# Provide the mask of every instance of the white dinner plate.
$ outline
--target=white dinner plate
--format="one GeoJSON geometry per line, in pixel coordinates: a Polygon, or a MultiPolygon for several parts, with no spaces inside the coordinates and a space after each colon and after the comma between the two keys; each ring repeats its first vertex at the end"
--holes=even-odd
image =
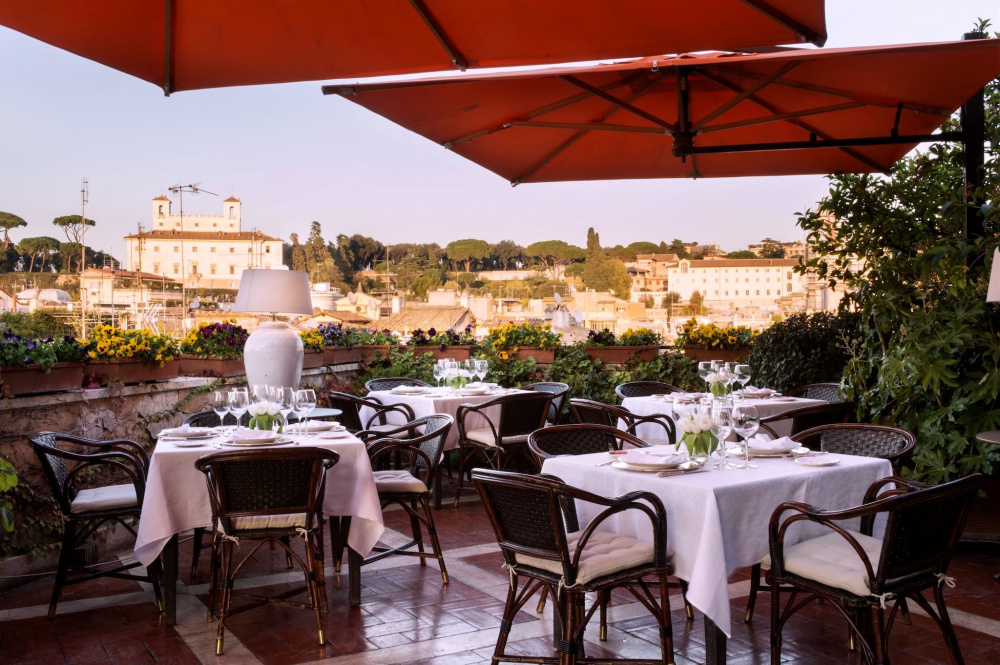
{"type": "Polygon", "coordinates": [[[203,438],[198,439],[191,439],[168,441],[176,447],[185,448],[193,448],[202,447],[208,445],[208,441],[203,438]]]}
{"type": "Polygon", "coordinates": [[[795,459],[795,463],[806,466],[820,467],[837,465],[840,461],[839,459],[825,456],[810,456],[806,457],[800,457],[795,459]]]}
{"type": "Polygon", "coordinates": [[[403,386],[392,389],[390,392],[397,395],[421,395],[427,392],[428,388],[417,386],[403,386]]]}
{"type": "Polygon", "coordinates": [[[489,388],[467,389],[461,389],[457,391],[457,394],[461,396],[479,396],[488,394],[489,388]]]}
{"type": "Polygon", "coordinates": [[[291,424],[296,431],[304,429],[307,432],[317,432],[333,430],[340,426],[338,423],[325,421],[308,421],[303,426],[296,422],[291,424]]]}
{"type": "Polygon", "coordinates": [[[660,466],[651,466],[630,464],[620,460],[616,460],[610,465],[616,468],[628,471],[645,472],[660,472],[668,469],[668,467],[660,466]]]}
{"type": "Polygon", "coordinates": [[[797,400],[797,397],[781,396],[776,396],[769,398],[771,401],[780,402],[793,402],[797,400]]]}
{"type": "Polygon", "coordinates": [[[677,455],[672,461],[666,461],[666,458],[660,458],[665,461],[653,462],[648,464],[632,461],[626,461],[617,456],[615,462],[611,465],[630,470],[636,470],[659,471],[668,470],[676,468],[681,464],[688,460],[677,455]],[[626,466],[618,466],[619,463],[626,466]]]}
{"type": "Polygon", "coordinates": [[[160,432],[159,436],[164,438],[179,439],[185,439],[212,438],[216,433],[215,428],[203,427],[198,427],[185,430],[180,430],[168,429],[160,432]]]}
{"type": "Polygon", "coordinates": [[[350,433],[346,431],[346,428],[341,430],[336,430],[323,432],[317,435],[320,439],[340,439],[349,437],[350,433]]]}

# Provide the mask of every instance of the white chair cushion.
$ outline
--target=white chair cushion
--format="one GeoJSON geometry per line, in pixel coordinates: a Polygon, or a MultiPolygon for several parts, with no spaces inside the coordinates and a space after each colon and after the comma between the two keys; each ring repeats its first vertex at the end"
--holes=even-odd
{"type": "MultiPolygon", "coordinates": [[[[595,531],[588,540],[580,557],[576,583],[585,584],[591,580],[642,565],[652,564],[654,560],[654,549],[652,543],[617,534],[595,531]]],[[[561,562],[518,554],[515,559],[520,564],[548,571],[562,576],[563,570],[561,562]]],[[[570,556],[573,556],[582,532],[567,533],[567,542],[570,556]]]]}
{"type": "MultiPolygon", "coordinates": [[[[849,542],[836,532],[830,534],[804,541],[784,549],[785,571],[828,586],[845,590],[860,596],[870,596],[869,578],[863,562],[849,542]]],[[[866,553],[873,571],[877,571],[882,547],[882,541],[853,531],[847,532],[856,539],[866,553]]],[[[772,558],[768,555],[761,562],[763,567],[770,567],[772,558]]]]}
{"type": "MultiPolygon", "coordinates": [[[[370,431],[383,432],[397,429],[402,426],[398,424],[375,424],[377,425],[372,425],[367,429],[370,431]]],[[[408,431],[404,430],[398,433],[389,435],[394,438],[409,438],[409,435],[408,431]]]]}
{"type": "Polygon", "coordinates": [[[400,492],[417,493],[425,493],[429,491],[424,483],[409,472],[405,470],[383,470],[381,471],[375,471],[374,475],[377,491],[381,492],[396,493],[400,492]]]}
{"type": "MultiPolygon", "coordinates": [[[[496,440],[493,431],[489,428],[483,428],[479,429],[466,430],[466,439],[487,445],[495,445],[496,440]]],[[[504,437],[501,442],[505,444],[525,443],[528,439],[528,434],[519,435],[504,437]]]]}
{"type": "Polygon", "coordinates": [[[233,526],[238,530],[280,529],[304,527],[306,520],[306,515],[303,513],[293,514],[257,515],[232,518],[233,526]]]}
{"type": "Polygon", "coordinates": [[[72,500],[70,506],[72,514],[136,507],[138,503],[134,484],[122,484],[89,489],[79,490],[76,497],[72,500]]]}

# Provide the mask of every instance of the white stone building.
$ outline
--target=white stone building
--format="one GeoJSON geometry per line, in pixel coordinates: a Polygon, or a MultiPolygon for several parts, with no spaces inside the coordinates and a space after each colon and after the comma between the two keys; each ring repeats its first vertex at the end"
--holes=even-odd
{"type": "Polygon", "coordinates": [[[678,293],[684,302],[688,302],[695,291],[699,291],[703,296],[705,306],[717,308],[774,307],[800,299],[805,299],[805,277],[793,270],[799,263],[799,259],[739,259],[687,260],[678,261],[677,266],[668,271],[669,290],[678,293]]]}
{"type": "Polygon", "coordinates": [[[237,289],[244,268],[282,268],[282,241],[255,230],[243,231],[241,223],[241,201],[234,196],[222,201],[223,215],[211,215],[174,214],[171,208],[172,202],[164,195],[152,199],[152,230],[126,236],[126,269],[159,275],[178,281],[183,281],[188,288],[237,289]]]}

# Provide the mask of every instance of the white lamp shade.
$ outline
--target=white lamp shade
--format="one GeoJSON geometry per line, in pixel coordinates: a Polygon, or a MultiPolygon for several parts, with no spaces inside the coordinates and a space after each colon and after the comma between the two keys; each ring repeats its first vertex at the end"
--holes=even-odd
{"type": "Polygon", "coordinates": [[[233,312],[278,314],[313,314],[313,309],[307,273],[301,271],[258,269],[248,269],[243,271],[236,301],[232,309],[233,312]]]}
{"type": "Polygon", "coordinates": [[[986,300],[988,302],[1000,302],[1000,248],[996,248],[994,252],[986,300]]]}

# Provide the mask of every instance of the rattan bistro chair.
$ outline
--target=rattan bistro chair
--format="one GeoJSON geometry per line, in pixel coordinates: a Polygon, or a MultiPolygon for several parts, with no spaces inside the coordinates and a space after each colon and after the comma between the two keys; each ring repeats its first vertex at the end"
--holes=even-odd
{"type": "Polygon", "coordinates": [[[464,404],[458,407],[455,420],[458,428],[459,462],[455,502],[457,508],[462,493],[465,473],[471,463],[479,456],[493,469],[503,470],[518,454],[534,467],[535,459],[527,450],[527,439],[532,432],[545,426],[552,398],[551,394],[546,392],[527,392],[506,395],[478,404],[464,404]],[[499,411],[492,418],[486,413],[491,410],[499,411]]]}
{"type": "Polygon", "coordinates": [[[557,424],[562,413],[564,400],[569,390],[568,384],[557,382],[537,382],[530,384],[522,385],[519,389],[524,390],[542,392],[547,392],[552,394],[552,400],[547,418],[547,422],[551,425],[557,424]]]}
{"type": "Polygon", "coordinates": [[[622,399],[629,397],[645,397],[660,394],[667,394],[683,392],[680,388],[663,382],[653,381],[634,381],[621,384],[614,389],[617,396],[622,399]]]}
{"type": "MultiPolygon", "coordinates": [[[[909,460],[913,453],[916,441],[914,434],[902,428],[864,424],[841,423],[816,427],[794,434],[791,439],[813,449],[826,452],[880,458],[890,460],[895,475],[900,475],[903,464],[909,460]]],[[[768,586],[761,586],[761,564],[757,563],[752,567],[750,575],[751,586],[744,621],[748,623],[752,621],[758,591],[769,591],[768,586]]],[[[904,603],[901,607],[904,620],[908,621],[908,613],[904,603]]]]}
{"type": "Polygon", "coordinates": [[[104,576],[151,583],[159,608],[163,608],[160,584],[161,567],[158,561],[147,567],[147,575],[142,578],[124,572],[141,565],[137,562],[99,571],[69,580],[67,576],[73,564],[75,550],[106,523],[119,524],[131,533],[136,534],[131,522],[137,521],[141,513],[149,460],[140,444],[127,440],[97,441],[54,432],[40,432],[29,440],[38,458],[62,517],[64,533],[48,615],[49,620],[54,618],[60,594],[64,587],[104,576]],[[84,479],[95,471],[126,477],[127,483],[87,488],[84,479]],[[78,453],[64,448],[67,444],[83,451],[78,453]]]}
{"type": "Polygon", "coordinates": [[[216,654],[223,654],[225,625],[229,616],[272,603],[312,610],[316,619],[319,645],[326,643],[323,613],[327,612],[324,572],[322,507],[326,472],[339,461],[339,454],[320,447],[295,447],[290,448],[218,452],[201,457],[195,466],[205,474],[212,507],[213,520],[218,526],[214,535],[208,618],[218,617],[216,654]],[[303,570],[307,585],[272,597],[239,593],[254,601],[233,610],[234,580],[244,565],[265,542],[281,545],[303,570]],[[306,557],[302,558],[288,545],[288,538],[303,537],[306,557]],[[247,541],[258,541],[242,551],[243,559],[235,564],[234,547],[247,541]],[[308,603],[287,600],[304,591],[308,594],[308,603]]]}
{"type": "Polygon", "coordinates": [[[672,444],[676,443],[676,427],[672,418],[663,414],[656,414],[643,416],[635,414],[622,407],[591,400],[579,399],[570,399],[570,409],[579,424],[594,424],[615,427],[622,421],[625,426],[625,431],[634,435],[639,425],[648,424],[657,425],[663,429],[666,442],[672,444]]]}
{"type": "Polygon", "coordinates": [[[831,403],[807,406],[792,409],[784,412],[761,418],[759,431],[767,433],[776,438],[778,437],[773,425],[779,422],[789,424],[789,437],[809,429],[823,425],[847,423],[852,418],[854,410],[854,404],[850,402],[831,402],[831,403]]]}
{"type": "Polygon", "coordinates": [[[357,433],[364,430],[375,431],[382,431],[399,428],[397,424],[387,424],[387,415],[398,412],[407,422],[415,420],[414,412],[409,405],[400,403],[394,404],[384,404],[375,397],[362,397],[340,392],[330,392],[328,398],[333,407],[343,411],[339,421],[352,433],[357,433]],[[361,417],[361,409],[367,406],[373,410],[374,414],[364,422],[361,417]]]}
{"type": "Polygon", "coordinates": [[[366,390],[370,392],[379,391],[390,391],[398,387],[404,386],[423,387],[431,387],[430,384],[418,379],[399,377],[385,378],[371,379],[365,383],[366,390]]]}
{"type": "Polygon", "coordinates": [[[605,605],[613,589],[626,588],[654,615],[659,627],[661,659],[621,660],[633,664],[673,663],[673,640],[667,577],[674,573],[667,545],[666,513],[660,499],[649,492],[633,492],[617,498],[607,498],[572,487],[551,476],[538,476],[497,471],[475,470],[472,477],[491,522],[509,574],[509,589],[492,662],[557,663],[564,665],[591,662],[609,663],[608,659],[587,659],[584,649],[584,630],[596,611],[605,605]],[[556,600],[561,629],[558,647],[561,657],[506,655],[506,645],[517,613],[541,589],[547,589],[556,600]],[[637,510],[637,519],[649,518],[652,529],[652,542],[595,530],[611,515],[637,510]],[[574,505],[578,500],[605,508],[585,529],[581,530],[574,505]],[[597,594],[589,611],[584,608],[586,593],[597,594]],[[649,586],[658,587],[659,599],[654,596],[649,586]],[[654,576],[657,581],[652,585],[643,580],[654,576]]]}
{"type": "MultiPolygon", "coordinates": [[[[426,558],[437,558],[444,584],[449,584],[448,576],[430,505],[430,495],[433,488],[438,502],[440,494],[439,469],[445,442],[454,421],[450,415],[434,414],[414,421],[401,428],[400,432],[378,438],[369,438],[365,442],[373,468],[384,466],[378,463],[383,459],[390,458],[401,468],[374,471],[374,478],[382,509],[394,504],[400,506],[410,517],[413,541],[393,548],[375,547],[361,565],[369,564],[394,554],[420,557],[420,565],[426,565],[426,558]],[[424,550],[422,528],[426,529],[432,551],[428,554],[424,550]],[[411,438],[395,438],[406,435],[407,431],[422,433],[411,438]],[[425,472],[424,480],[420,478],[421,470],[425,472]],[[418,551],[409,551],[415,546],[418,551]]],[[[339,570],[350,518],[342,518],[339,531],[332,525],[331,532],[335,569],[339,570]]]]}
{"type": "Polygon", "coordinates": [[[836,383],[815,383],[799,386],[786,392],[786,396],[791,396],[812,399],[823,400],[831,402],[842,401],[840,393],[840,385],[836,383]]]}
{"type": "Polygon", "coordinates": [[[939,625],[954,664],[963,663],[957,639],[949,618],[943,592],[944,585],[953,586],[956,581],[947,575],[950,560],[983,477],[978,474],[937,486],[928,486],[897,476],[880,479],[869,488],[860,507],[828,512],[797,502],[780,504],[773,513],[769,525],[769,581],[772,593],[771,614],[771,665],[781,663],[782,626],[807,602],[795,602],[799,592],[829,601],[846,617],[850,634],[858,639],[868,661],[874,665],[889,665],[888,638],[901,600],[912,599],[939,625]],[[805,520],[830,529],[829,534],[786,546],[784,540],[788,527],[805,520]],[[881,541],[871,537],[875,518],[885,516],[885,532],[881,541]],[[846,530],[843,521],[861,519],[860,532],[846,530]],[[933,590],[936,612],[921,592],[933,590]],[[790,597],[782,611],[780,600],[781,593],[790,588],[790,597]],[[895,600],[886,617],[886,602],[895,600]],[[861,622],[861,615],[871,615],[861,622]]]}

